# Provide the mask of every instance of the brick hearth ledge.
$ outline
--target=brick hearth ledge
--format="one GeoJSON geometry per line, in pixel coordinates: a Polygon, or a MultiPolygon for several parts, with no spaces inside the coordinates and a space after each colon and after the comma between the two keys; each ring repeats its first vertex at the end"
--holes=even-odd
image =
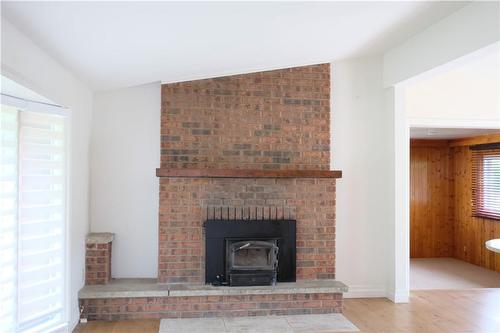
{"type": "Polygon", "coordinates": [[[235,295],[284,294],[323,293],[342,293],[347,292],[348,287],[340,281],[334,280],[317,280],[283,283],[278,283],[274,286],[259,286],[231,287],[204,285],[180,284],[167,284],[157,283],[155,279],[122,279],[114,279],[106,285],[90,285],[86,286],[79,291],[79,299],[117,298],[132,297],[162,297],[213,296],[235,295]]]}
{"type": "Polygon", "coordinates": [[[79,293],[80,305],[83,309],[82,317],[92,320],[112,320],[150,318],[181,318],[286,315],[334,313],[341,313],[343,305],[343,292],[347,292],[347,286],[338,281],[332,280],[303,281],[292,283],[279,283],[275,286],[235,287],[214,287],[209,285],[175,284],[158,284],[155,279],[117,279],[106,285],[85,286],[79,293]]]}

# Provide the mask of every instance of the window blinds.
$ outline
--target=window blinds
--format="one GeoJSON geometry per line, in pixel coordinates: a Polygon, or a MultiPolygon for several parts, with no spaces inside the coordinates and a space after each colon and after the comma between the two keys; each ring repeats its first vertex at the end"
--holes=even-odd
{"type": "Polygon", "coordinates": [[[494,219],[500,219],[500,147],[490,145],[489,148],[476,148],[472,147],[472,208],[474,216],[483,217],[494,219]]]}
{"type": "Polygon", "coordinates": [[[13,108],[2,106],[0,114],[0,137],[1,141],[0,160],[0,272],[0,333],[14,332],[16,327],[17,305],[17,219],[18,210],[17,208],[18,188],[18,111],[13,108]]]}
{"type": "MultiPolygon", "coordinates": [[[[2,227],[9,228],[7,234],[12,235],[12,242],[7,245],[2,242],[2,251],[13,255],[13,262],[1,267],[14,267],[12,274],[16,277],[10,280],[11,295],[6,295],[6,304],[11,304],[14,295],[15,309],[5,319],[11,326],[14,322],[16,332],[41,332],[64,321],[65,279],[65,196],[66,172],[65,121],[63,117],[55,115],[13,110],[2,106],[2,117],[12,122],[2,123],[2,155],[4,150],[4,135],[12,140],[5,140],[5,150],[11,154],[9,159],[2,159],[2,188],[4,184],[3,173],[4,167],[13,171],[6,174],[6,182],[11,190],[2,194],[2,208],[4,196],[10,210],[2,211],[2,220],[10,213],[9,224],[2,223],[2,227]]],[[[2,275],[2,286],[7,286],[2,275]]],[[[3,309],[0,319],[4,320],[3,309]]]]}

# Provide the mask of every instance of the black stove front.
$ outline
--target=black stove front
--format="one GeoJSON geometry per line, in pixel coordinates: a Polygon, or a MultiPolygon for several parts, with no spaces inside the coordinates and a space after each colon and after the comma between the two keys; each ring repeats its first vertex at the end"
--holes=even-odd
{"type": "Polygon", "coordinates": [[[205,271],[205,280],[206,284],[237,286],[271,285],[277,282],[295,282],[296,278],[296,221],[283,219],[277,220],[218,220],[205,220],[206,248],[205,271]]]}
{"type": "Polygon", "coordinates": [[[226,265],[226,276],[229,281],[229,285],[233,286],[256,285],[267,285],[276,283],[278,264],[278,256],[279,252],[278,239],[247,239],[243,238],[233,239],[227,238],[225,255],[226,265]]]}

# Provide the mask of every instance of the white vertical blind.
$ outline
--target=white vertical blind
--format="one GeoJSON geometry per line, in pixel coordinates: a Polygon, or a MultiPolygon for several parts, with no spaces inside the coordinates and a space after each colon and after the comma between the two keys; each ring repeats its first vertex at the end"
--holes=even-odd
{"type": "Polygon", "coordinates": [[[0,161],[0,333],[7,333],[14,332],[16,327],[17,305],[17,238],[18,186],[18,111],[12,107],[2,106],[0,110],[0,135],[1,140],[0,161]]]}
{"type": "MultiPolygon", "coordinates": [[[[9,247],[10,252],[15,250],[14,265],[9,264],[10,267],[15,267],[14,274],[17,284],[14,289],[16,309],[14,307],[16,332],[42,332],[53,326],[63,323],[64,317],[65,283],[65,185],[66,174],[65,120],[62,116],[24,111],[18,113],[16,153],[12,159],[17,172],[8,181],[15,181],[14,196],[17,200],[14,204],[16,215],[13,219],[15,232],[14,241],[18,244],[9,247]]],[[[2,136],[10,132],[2,129],[2,136]]],[[[2,210],[2,222],[5,217],[2,210]]],[[[2,118],[4,114],[2,106],[2,118]]],[[[2,168],[4,163],[2,158],[2,168]]]]}

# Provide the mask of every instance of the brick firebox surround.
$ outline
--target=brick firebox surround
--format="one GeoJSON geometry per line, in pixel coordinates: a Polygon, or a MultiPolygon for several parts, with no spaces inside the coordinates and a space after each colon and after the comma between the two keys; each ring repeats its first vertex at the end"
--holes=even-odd
{"type": "MultiPolygon", "coordinates": [[[[162,85],[161,144],[161,169],[235,169],[258,170],[329,170],[330,161],[330,64],[317,65],[162,85]]],[[[321,178],[196,178],[160,177],[158,282],[163,283],[183,283],[204,284],[204,246],[203,225],[205,208],[218,206],[241,207],[289,207],[294,211],[297,222],[297,280],[333,279],[335,275],[335,179],[321,178]]]]}

